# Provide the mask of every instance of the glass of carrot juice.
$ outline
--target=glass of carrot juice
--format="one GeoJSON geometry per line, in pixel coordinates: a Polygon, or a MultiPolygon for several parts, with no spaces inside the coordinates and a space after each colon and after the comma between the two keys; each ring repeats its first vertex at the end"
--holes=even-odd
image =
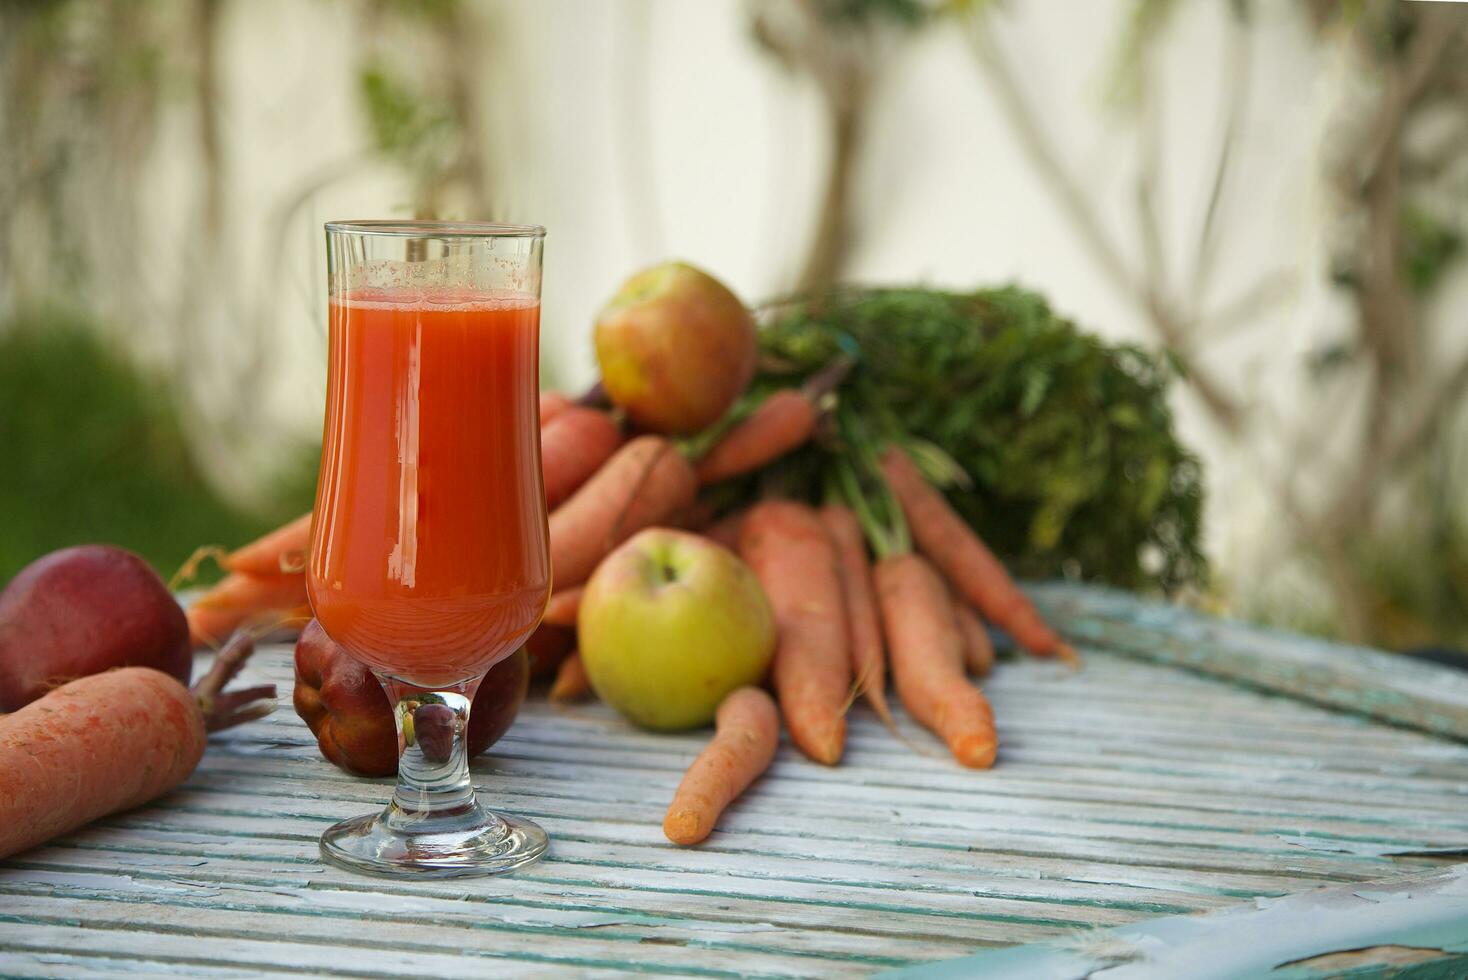
{"type": "Polygon", "coordinates": [[[424,222],[353,221],[328,223],[329,370],[323,447],[307,576],[311,608],[328,635],[374,671],[394,706],[399,742],[398,783],[386,810],[336,823],[320,839],[325,858],[354,870],[385,875],[449,876],[498,874],[521,868],[543,855],[548,837],[535,823],[482,808],[471,783],[465,744],[471,699],[488,669],[515,651],[540,622],[552,581],[538,430],[538,351],[543,229],[537,226],[424,222]]]}

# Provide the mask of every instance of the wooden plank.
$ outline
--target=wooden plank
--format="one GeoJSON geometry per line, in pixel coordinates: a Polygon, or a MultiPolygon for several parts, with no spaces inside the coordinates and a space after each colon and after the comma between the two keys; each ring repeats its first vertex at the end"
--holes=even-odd
{"type": "MultiPolygon", "coordinates": [[[[500,799],[513,810],[557,824],[560,838],[594,844],[600,840],[629,848],[648,847],[647,861],[698,862],[705,853],[787,854],[801,860],[841,855],[846,864],[907,868],[940,867],[981,861],[997,872],[1012,868],[1042,871],[1050,854],[1070,867],[1087,860],[1128,867],[1249,873],[1256,889],[1261,883],[1257,875],[1278,874],[1282,861],[1326,879],[1348,870],[1338,855],[1313,854],[1288,844],[1278,834],[1226,837],[1214,834],[1206,844],[1161,828],[1118,840],[1051,835],[997,829],[981,817],[955,812],[952,818],[909,831],[892,827],[890,820],[873,825],[859,816],[788,816],[772,830],[780,805],[751,810],[765,797],[761,792],[728,818],[723,835],[695,851],[673,850],[659,835],[660,804],[584,803],[563,799],[548,801],[518,794],[500,799]],[[883,848],[891,841],[899,850],[883,848]]],[[[221,828],[223,833],[287,835],[311,839],[320,820],[357,812],[372,801],[371,793],[362,793],[358,804],[312,795],[240,793],[251,788],[237,779],[213,792],[202,789],[197,797],[178,797],[121,819],[120,825],[135,828],[221,828]]],[[[1463,838],[1360,837],[1316,834],[1324,840],[1359,840],[1407,851],[1463,846],[1463,838]]]]}
{"type": "Polygon", "coordinates": [[[890,974],[893,980],[954,980],[991,977],[1012,980],[1081,980],[1093,976],[1123,976],[1131,980],[1168,980],[1179,976],[1221,978],[1278,976],[1301,980],[1345,976],[1351,966],[1350,976],[1398,976],[1397,966],[1411,966],[1411,976],[1453,978],[1468,976],[1468,868],[1467,864],[1421,875],[1394,877],[1371,888],[1323,889],[1207,915],[1158,919],[1120,928],[1067,948],[1045,943],[1006,949],[946,962],[915,967],[890,974]],[[1342,959],[1340,953],[1367,953],[1342,959]],[[1403,958],[1398,950],[1418,954],[1403,958]]]}
{"type": "Polygon", "coordinates": [[[1386,857],[1389,850],[1468,846],[1468,747],[1099,650],[1079,675],[1030,659],[1005,664],[987,685],[1005,745],[1000,767],[980,774],[956,767],[927,733],[899,714],[900,742],[860,706],[851,714],[848,756],[836,770],[813,765],[783,745],[774,766],[698,849],[675,848],[660,837],[661,811],[706,734],[658,735],[633,730],[601,704],[558,709],[532,700],[505,739],[474,764],[475,780],[493,803],[540,820],[553,837],[547,860],[514,878],[446,881],[373,880],[321,865],[316,841],[328,822],[379,806],[391,791],[389,781],[357,779],[327,765],[288,704],[292,670],[288,648],[264,647],[247,677],[282,684],[284,709],[261,723],[216,737],[196,774],[177,792],[0,866],[0,973],[182,973],[214,971],[336,973],[618,972],[844,976],[949,959],[980,949],[1121,927],[1171,914],[1215,911],[1328,883],[1364,887],[1403,868],[1432,867],[1433,859],[1386,857]],[[58,946],[76,962],[44,960],[58,946]]]}
{"type": "MultiPolygon", "coordinates": [[[[155,959],[113,955],[84,955],[73,951],[31,952],[0,952],[0,976],[11,978],[56,978],[64,980],[116,980],[120,976],[132,980],[147,980],[154,977],[175,980],[185,971],[166,966],[155,959]]],[[[258,967],[249,968],[212,965],[194,962],[187,965],[187,976],[203,978],[242,978],[299,976],[297,972],[258,967]]]]}
{"type": "MultiPolygon", "coordinates": [[[[707,962],[735,956],[746,973],[763,976],[803,976],[813,972],[834,973],[844,967],[868,970],[910,962],[916,958],[833,950],[810,952],[772,950],[760,943],[765,931],[752,923],[746,931],[700,931],[672,918],[643,922],[624,916],[580,912],[584,926],[546,924],[553,912],[543,910],[538,921],[510,921],[477,914],[485,911],[451,898],[397,898],[384,910],[377,896],[325,891],[303,895],[292,889],[222,884],[206,888],[159,882],[136,881],[135,901],[119,901],[109,891],[61,887],[52,893],[8,894],[11,921],[60,925],[76,922],[91,930],[146,932],[151,935],[183,935],[229,942],[241,940],[266,943],[282,940],[353,950],[344,961],[361,962],[368,956],[418,954],[513,961],[515,970],[537,964],[575,970],[600,968],[674,974],[684,972],[689,949],[703,950],[707,962]]],[[[918,953],[930,959],[955,952],[949,945],[935,950],[919,942],[918,953]]],[[[709,966],[700,973],[730,975],[738,971],[709,966]]]]}
{"type": "Polygon", "coordinates": [[[1426,732],[1468,742],[1468,673],[1359,647],[1348,646],[1231,621],[1200,616],[1182,608],[1145,601],[1128,593],[1100,587],[1038,586],[1032,591],[1040,607],[1066,636],[1080,643],[1198,672],[1426,732]]]}
{"type": "MultiPolygon", "coordinates": [[[[431,880],[386,884],[329,869],[305,879],[267,861],[216,857],[203,862],[157,852],[158,861],[145,868],[128,868],[130,877],[189,881],[247,888],[288,887],[370,896],[390,915],[398,896],[447,898],[488,917],[501,916],[533,922],[547,918],[547,910],[633,920],[677,915],[682,922],[705,924],[708,934],[737,937],[755,924],[759,941],[777,949],[802,944],[808,950],[823,948],[887,951],[913,948],[910,944],[931,944],[949,956],[982,945],[998,945],[1053,935],[1053,927],[997,922],[962,916],[929,916],[924,909],[894,910],[881,917],[851,919],[846,906],[812,901],[768,900],[742,894],[733,902],[727,892],[702,893],[688,889],[629,889],[622,884],[573,879],[564,874],[516,884],[471,890],[431,880]]],[[[0,894],[23,889],[41,873],[99,875],[117,872],[114,854],[69,847],[46,848],[23,866],[29,873],[24,881],[10,886],[0,879],[0,894]]]]}
{"type": "MultiPolygon", "coordinates": [[[[1263,889],[1300,887],[1296,875],[1314,870],[1313,880],[1331,880],[1348,869],[1328,855],[1311,857],[1273,835],[1200,835],[1166,830],[1140,830],[1129,837],[1095,839],[1077,835],[1062,836],[989,827],[982,829],[933,824],[896,829],[835,810],[828,817],[787,817],[774,832],[768,828],[779,819],[781,806],[761,806],[753,799],[724,823],[725,832],[698,852],[786,855],[803,861],[838,854],[850,867],[943,868],[962,863],[969,883],[977,874],[1042,879],[1049,874],[1079,881],[1081,875],[1107,876],[1105,880],[1142,876],[1144,867],[1169,891],[1196,891],[1201,894],[1259,894],[1263,889]],[[1298,861],[1291,874],[1282,871],[1280,863],[1298,861]],[[1233,858],[1223,868],[1222,852],[1233,858]]],[[[666,852],[666,844],[654,837],[661,806],[538,799],[517,794],[500,798],[509,810],[558,824],[557,838],[593,844],[598,841],[634,842],[666,852]]],[[[191,820],[169,816],[174,810],[247,820],[263,816],[274,827],[284,826],[272,817],[294,820],[314,808],[284,799],[276,812],[248,799],[242,803],[210,794],[208,807],[183,806],[145,812],[123,826],[140,832],[191,820]]],[[[1119,884],[1113,894],[1120,908],[1129,900],[1158,901],[1159,897],[1128,896],[1119,884]]],[[[321,809],[334,815],[344,811],[334,806],[321,809]]],[[[1399,843],[1370,838],[1370,843],[1399,843]]],[[[981,816],[970,825],[985,825],[981,816]]],[[[1407,842],[1402,849],[1422,846],[1407,842]]]]}
{"type": "Polygon", "coordinates": [[[136,972],[192,976],[199,968],[241,967],[251,974],[278,973],[311,976],[381,977],[387,980],[426,976],[480,980],[494,967],[513,968],[517,977],[564,977],[568,968],[575,968],[578,976],[612,977],[649,972],[667,972],[708,976],[735,976],[732,972],[686,968],[675,971],[637,970],[607,965],[537,959],[529,962],[483,949],[437,952],[413,948],[399,950],[250,936],[228,931],[223,936],[202,931],[180,931],[160,925],[142,928],[136,919],[115,924],[85,923],[79,918],[0,917],[0,953],[28,952],[37,963],[60,951],[140,966],[136,972]]]}

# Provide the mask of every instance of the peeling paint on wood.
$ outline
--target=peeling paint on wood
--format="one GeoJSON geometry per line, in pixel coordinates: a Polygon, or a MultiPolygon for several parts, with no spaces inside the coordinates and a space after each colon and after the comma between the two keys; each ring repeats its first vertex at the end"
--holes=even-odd
{"type": "Polygon", "coordinates": [[[1468,741],[1468,673],[1375,651],[1200,615],[1179,607],[1146,601],[1128,593],[1096,587],[1048,585],[1033,589],[1035,600],[1071,640],[1118,653],[1191,670],[1422,731],[1468,741]]]}
{"type": "Polygon", "coordinates": [[[1205,980],[1269,977],[1278,980],[1317,980],[1341,974],[1343,965],[1433,964],[1433,975],[1460,977],[1468,974],[1468,864],[1438,872],[1390,879],[1368,893],[1348,888],[1327,888],[1214,913],[1152,920],[1070,940],[1029,945],[888,973],[889,980],[956,980],[960,978],[1005,978],[1009,980],[1167,980],[1178,977],[1205,980]]]}
{"type": "MultiPolygon", "coordinates": [[[[705,735],[664,736],[635,731],[599,704],[555,710],[540,700],[529,703],[507,737],[474,764],[476,782],[494,804],[539,820],[554,837],[549,858],[515,878],[440,882],[370,880],[321,865],[315,840],[328,823],[382,804],[390,785],[349,776],[321,761],[310,734],[290,710],[290,650],[262,646],[248,678],[280,684],[283,710],[260,722],[215,737],[200,768],[180,789],[146,808],[114,817],[0,865],[0,975],[263,975],[282,973],[400,976],[564,975],[849,976],[964,957],[980,951],[1112,930],[1190,913],[1216,913],[1323,886],[1348,888],[1364,902],[1380,898],[1384,878],[1440,865],[1440,857],[1393,855],[1468,849],[1468,746],[1114,654],[1100,644],[1080,674],[1035,659],[1004,663],[987,684],[1003,740],[999,765],[991,773],[962,770],[919,726],[899,717],[903,737],[932,751],[923,755],[890,735],[863,706],[852,711],[847,759],[836,770],[817,766],[784,745],[774,766],[699,849],[673,848],[660,834],[663,809],[705,735]]],[[[1167,632],[1170,610],[1136,628],[1167,632]]]]}

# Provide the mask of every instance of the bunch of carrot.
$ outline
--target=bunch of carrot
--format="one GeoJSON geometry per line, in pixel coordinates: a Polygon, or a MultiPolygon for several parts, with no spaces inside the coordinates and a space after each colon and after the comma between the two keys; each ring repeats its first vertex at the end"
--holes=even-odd
{"type": "MultiPolygon", "coordinates": [[[[720,711],[715,738],[687,773],[665,820],[665,834],[676,843],[694,844],[709,834],[722,810],[770,764],[778,740],[779,716],[799,750],[817,762],[834,766],[844,753],[846,713],[854,696],[862,695],[889,727],[894,723],[886,695],[889,670],[899,698],[910,715],[941,737],[960,764],[983,769],[993,765],[999,745],[991,707],[977,682],[994,667],[994,649],[985,623],[1002,628],[1031,654],[1076,662],[1076,653],[1049,628],[1000,563],[899,444],[872,454],[874,479],[896,505],[896,533],[875,526],[871,508],[838,492],[820,508],[793,499],[762,499],[709,520],[695,505],[695,486],[719,483],[760,469],[814,437],[822,414],[810,390],[780,390],[718,438],[694,466],[692,482],[672,444],[658,445],[617,475],[610,462],[552,517],[552,536],[574,522],[591,533],[561,540],[556,556],[557,586],[545,620],[558,628],[574,628],[581,584],[612,545],[652,522],[688,518],[700,532],[740,554],[761,581],[775,613],[779,636],[770,678],[775,702],[756,691],[735,692],[720,711]],[[571,574],[563,578],[560,555],[575,553],[571,574]]],[[[588,696],[585,671],[574,654],[563,663],[550,694],[557,701],[588,696]]]]}
{"type": "MultiPolygon", "coordinates": [[[[805,443],[814,433],[819,415],[817,404],[830,383],[822,378],[815,383],[782,393],[727,429],[700,454],[661,435],[637,435],[603,458],[562,501],[549,496],[551,556],[556,590],[549,602],[541,632],[574,629],[583,585],[603,559],[620,543],[642,529],[663,525],[687,526],[700,524],[698,492],[702,486],[754,472],[805,443]]],[[[549,695],[555,701],[575,701],[590,695],[590,687],[579,657],[572,651],[561,661],[549,695]]],[[[542,453],[548,458],[551,448],[542,428],[542,453]]],[[[592,411],[585,408],[565,407],[558,411],[592,411]]]]}
{"type": "MultiPolygon", "coordinates": [[[[753,688],[734,693],[720,710],[715,738],[690,769],[666,817],[665,832],[675,843],[694,844],[708,835],[724,808],[768,766],[775,752],[781,715],[796,747],[816,762],[834,766],[844,753],[847,711],[855,696],[863,697],[888,726],[894,725],[886,691],[888,673],[907,713],[941,738],[961,764],[985,769],[994,763],[999,743],[990,706],[977,682],[994,666],[994,652],[985,623],[1003,629],[1033,655],[1075,660],[1075,653],[1048,627],[1000,563],[897,442],[866,452],[868,483],[896,505],[884,526],[859,487],[830,493],[823,506],[773,496],[710,515],[704,489],[758,471],[813,439],[821,425],[824,399],[850,365],[838,364],[798,388],[779,390],[719,432],[700,452],[665,436],[643,433],[626,437],[616,414],[550,392],[541,398],[541,438],[555,588],[542,625],[530,641],[536,676],[552,677],[551,699],[570,702],[590,695],[586,674],[575,651],[575,627],[582,587],[601,561],[620,543],[648,526],[677,526],[700,532],[740,554],[763,585],[775,614],[779,638],[769,681],[775,700],[753,688]]],[[[270,603],[301,601],[300,559],[309,531],[309,515],[222,559],[230,575],[189,612],[197,632],[216,636],[224,621],[215,621],[229,596],[253,594],[270,603]]]]}

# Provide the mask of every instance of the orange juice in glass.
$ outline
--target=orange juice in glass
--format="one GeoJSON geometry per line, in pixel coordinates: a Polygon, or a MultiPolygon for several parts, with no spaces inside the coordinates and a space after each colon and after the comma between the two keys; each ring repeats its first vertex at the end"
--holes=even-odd
{"type": "Polygon", "coordinates": [[[393,704],[399,732],[399,782],[385,811],[335,824],[321,838],[327,859],[369,873],[449,876],[504,873],[537,860],[548,842],[542,829],[528,821],[482,809],[471,785],[465,746],[470,701],[487,670],[516,649],[539,623],[552,584],[538,436],[538,330],[543,229],[531,226],[368,221],[327,224],[330,356],[325,429],[307,579],[312,609],[328,635],[374,671],[393,704]],[[450,726],[453,741],[414,739],[414,721],[450,726]]]}

